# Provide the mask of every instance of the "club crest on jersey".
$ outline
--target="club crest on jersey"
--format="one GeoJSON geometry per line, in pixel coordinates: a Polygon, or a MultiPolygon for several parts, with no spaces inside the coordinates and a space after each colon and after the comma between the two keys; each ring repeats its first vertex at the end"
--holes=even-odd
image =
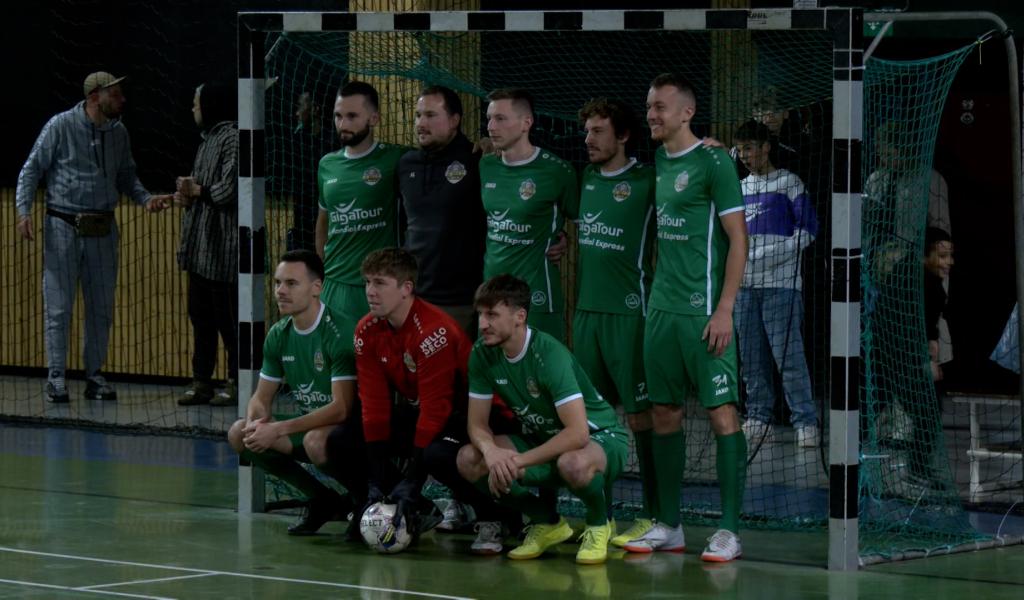
{"type": "Polygon", "coordinates": [[[403,358],[404,364],[410,372],[415,373],[416,371],[416,363],[412,356],[407,352],[405,352],[403,358]]]}
{"type": "Polygon", "coordinates": [[[625,297],[625,303],[626,307],[632,310],[638,308],[640,305],[640,298],[638,294],[632,293],[625,297]]]}
{"type": "Polygon", "coordinates": [[[674,187],[675,191],[679,192],[683,192],[688,186],[689,182],[689,176],[687,171],[682,171],[676,178],[674,182],[674,187]]]}
{"type": "Polygon", "coordinates": [[[527,179],[520,184],[519,191],[519,195],[522,200],[527,201],[535,195],[536,191],[536,183],[531,179],[527,179]]]}
{"type": "Polygon", "coordinates": [[[453,161],[447,168],[445,172],[445,177],[451,184],[455,184],[462,180],[466,176],[467,172],[465,165],[458,161],[453,161]]]}
{"type": "Polygon", "coordinates": [[[536,381],[532,377],[528,377],[526,383],[527,392],[531,397],[536,398],[540,398],[540,390],[538,385],[536,381]]]}
{"type": "Polygon", "coordinates": [[[627,182],[624,181],[617,184],[612,191],[612,195],[616,202],[623,202],[631,195],[631,185],[627,182]]]}
{"type": "Polygon", "coordinates": [[[375,167],[370,167],[363,172],[362,179],[364,183],[370,186],[376,185],[382,178],[380,170],[375,167]]]}
{"type": "Polygon", "coordinates": [[[314,355],[313,362],[315,370],[319,372],[323,370],[325,364],[323,355],[321,351],[317,350],[314,355]]]}
{"type": "Polygon", "coordinates": [[[547,300],[546,294],[542,291],[536,291],[532,293],[531,300],[532,304],[538,306],[545,304],[547,300]]]}
{"type": "Polygon", "coordinates": [[[699,293],[693,293],[690,297],[689,301],[691,306],[695,308],[698,308],[704,305],[705,301],[705,297],[699,293]]]}

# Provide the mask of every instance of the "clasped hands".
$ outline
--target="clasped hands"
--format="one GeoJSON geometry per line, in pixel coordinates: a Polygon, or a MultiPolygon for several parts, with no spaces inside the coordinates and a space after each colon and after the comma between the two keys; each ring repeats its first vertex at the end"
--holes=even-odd
{"type": "Polygon", "coordinates": [[[516,450],[498,447],[494,447],[484,454],[484,459],[489,471],[488,478],[488,485],[490,493],[496,497],[509,493],[513,484],[525,475],[526,468],[522,463],[522,455],[516,450]]]}
{"type": "Polygon", "coordinates": [[[200,184],[196,183],[193,177],[189,176],[180,176],[176,178],[176,190],[174,196],[175,203],[186,208],[191,206],[200,197],[203,188],[200,184]]]}

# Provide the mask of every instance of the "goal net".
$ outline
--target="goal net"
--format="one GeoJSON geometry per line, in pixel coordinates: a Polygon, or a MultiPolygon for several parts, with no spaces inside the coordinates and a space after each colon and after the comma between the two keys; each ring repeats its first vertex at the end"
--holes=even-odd
{"type": "MultiPolygon", "coordinates": [[[[588,161],[577,111],[592,97],[620,98],[642,117],[651,78],[665,71],[678,71],[691,81],[698,95],[694,130],[732,147],[735,130],[752,118],[765,123],[773,141],[775,164],[792,172],[793,189],[782,190],[800,200],[808,236],[803,252],[795,251],[780,284],[789,289],[786,302],[749,307],[750,359],[763,366],[760,417],[772,426],[750,440],[749,479],[743,516],[753,525],[790,528],[824,528],[827,517],[827,462],[822,437],[828,361],[827,273],[832,105],[832,39],[826,31],[657,31],[547,32],[271,32],[264,42],[268,88],[265,99],[267,262],[272,265],[284,249],[308,242],[316,207],[315,166],[320,155],[339,148],[330,117],[338,88],[348,80],[372,82],[381,95],[381,123],[375,134],[383,141],[414,146],[413,113],[418,92],[428,85],[443,84],[462,94],[465,110],[463,130],[473,139],[485,134],[486,93],[501,87],[524,87],[535,96],[538,119],[531,133],[534,143],[568,160],[580,171],[588,161]],[[818,429],[819,437],[804,448],[797,445],[787,395],[799,396],[804,423],[818,429]],[[773,349],[763,331],[772,332],[773,349]]],[[[719,511],[714,438],[704,410],[693,399],[686,404],[686,464],[682,509],[689,522],[711,522],[719,511]]],[[[633,455],[628,476],[617,487],[615,501],[621,517],[629,517],[640,504],[640,488],[633,455]]],[[[575,252],[572,248],[562,271],[564,289],[574,290],[575,252]]],[[[652,164],[655,146],[643,130],[637,158],[652,164]]],[[[753,237],[754,264],[774,260],[765,254],[766,236],[753,237]]],[[[268,322],[275,310],[267,303],[268,322]]]]}

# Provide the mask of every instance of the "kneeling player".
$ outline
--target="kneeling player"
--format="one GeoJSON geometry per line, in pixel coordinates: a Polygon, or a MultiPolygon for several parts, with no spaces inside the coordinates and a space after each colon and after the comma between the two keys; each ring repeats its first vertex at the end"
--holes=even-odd
{"type": "Polygon", "coordinates": [[[606,492],[624,468],[628,449],[628,439],[611,407],[596,391],[570,351],[550,335],[527,326],[530,291],[528,284],[510,275],[499,275],[482,284],[475,296],[481,339],[475,344],[470,358],[469,415],[469,435],[473,444],[465,446],[459,453],[459,468],[464,477],[499,498],[499,502],[521,510],[532,522],[523,544],[507,554],[512,559],[532,559],[573,535],[570,527],[550,503],[533,494],[526,487],[553,489],[566,485],[586,505],[586,526],[575,561],[590,565],[605,562],[611,529],[607,516],[606,492]],[[498,395],[519,418],[523,435],[496,435],[487,424],[494,395],[498,395]]]}
{"type": "MultiPolygon", "coordinates": [[[[407,529],[415,536],[437,525],[441,516],[431,502],[423,498],[420,491],[429,474],[449,488],[457,500],[472,507],[482,522],[508,521],[508,513],[459,476],[456,464],[457,451],[467,442],[465,410],[467,360],[472,344],[456,322],[441,309],[415,296],[416,260],[412,254],[399,248],[386,248],[370,253],[361,265],[370,313],[359,322],[355,334],[355,352],[370,470],[370,504],[386,497],[398,505],[395,527],[405,518],[407,529]],[[405,469],[399,470],[395,461],[402,460],[405,469]]],[[[479,535],[471,547],[473,553],[494,554],[502,550],[499,528],[478,527],[479,535]]]]}
{"type": "Polygon", "coordinates": [[[283,255],[274,275],[275,298],[282,317],[269,331],[263,346],[263,363],[257,388],[249,402],[245,418],[234,422],[227,435],[231,446],[245,459],[294,486],[308,497],[309,503],[304,517],[287,531],[292,535],[311,535],[336,514],[347,513],[353,502],[363,503],[366,493],[366,475],[361,458],[363,451],[361,424],[355,397],[355,365],[350,324],[339,321],[319,299],[324,273],[323,262],[314,252],[295,249],[283,255]],[[271,405],[282,381],[286,381],[293,391],[301,416],[283,421],[272,420],[271,405]],[[337,479],[353,496],[348,502],[315,478],[298,462],[313,463],[323,472],[337,479]]]}

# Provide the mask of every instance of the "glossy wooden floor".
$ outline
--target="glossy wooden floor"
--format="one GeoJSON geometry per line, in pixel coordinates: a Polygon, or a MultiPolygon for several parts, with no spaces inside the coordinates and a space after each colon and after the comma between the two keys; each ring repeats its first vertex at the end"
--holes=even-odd
{"type": "Polygon", "coordinates": [[[744,532],[745,558],[727,565],[705,565],[698,558],[707,530],[693,527],[686,530],[690,548],[684,555],[662,554],[637,558],[613,555],[606,565],[584,567],[573,564],[574,545],[566,544],[554,555],[526,562],[468,556],[469,537],[428,535],[415,550],[386,558],[342,539],[343,523],[330,523],[319,537],[290,539],[283,531],[293,517],[263,514],[246,516],[235,513],[234,459],[224,443],[178,438],[117,436],[66,430],[0,426],[0,598],[515,598],[519,600],[562,597],[633,598],[834,598],[1021,599],[1024,595],[1024,546],[874,566],[855,573],[830,573],[824,569],[825,535],[820,533],[744,532]]]}

